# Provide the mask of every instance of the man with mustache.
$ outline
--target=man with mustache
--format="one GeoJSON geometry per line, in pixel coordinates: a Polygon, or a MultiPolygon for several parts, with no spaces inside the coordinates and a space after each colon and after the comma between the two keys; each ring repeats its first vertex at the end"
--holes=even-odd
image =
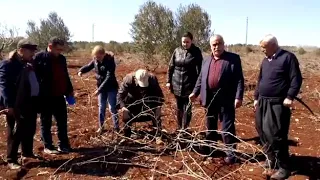
{"type": "Polygon", "coordinates": [[[27,39],[23,39],[18,42],[17,49],[11,52],[8,60],[1,61],[0,66],[0,114],[5,114],[7,123],[7,160],[9,168],[16,170],[21,168],[21,164],[18,163],[18,152],[19,146],[21,143],[22,159],[27,158],[37,158],[33,152],[33,140],[36,129],[37,110],[37,98],[39,91],[39,85],[32,65],[33,57],[37,49],[37,45],[27,39]]]}
{"type": "Polygon", "coordinates": [[[244,91],[244,80],[241,62],[239,55],[225,51],[224,40],[221,35],[215,35],[210,38],[210,43],[212,54],[204,61],[195,88],[189,97],[193,102],[200,93],[201,103],[207,110],[206,119],[206,123],[208,131],[206,135],[206,140],[217,141],[217,122],[219,118],[222,123],[222,138],[229,150],[226,152],[227,156],[224,160],[228,164],[232,164],[237,161],[232,149],[236,149],[235,126],[235,109],[240,107],[242,103],[244,91]]]}
{"type": "Polygon", "coordinates": [[[302,82],[302,77],[297,58],[293,53],[283,50],[279,47],[277,39],[272,35],[267,35],[261,40],[260,45],[266,57],[262,61],[255,95],[254,108],[256,112],[256,128],[261,140],[264,150],[268,157],[268,159],[265,164],[265,168],[280,168],[277,172],[270,177],[273,179],[285,179],[290,176],[289,165],[289,157],[288,136],[291,112],[290,108],[294,99],[299,92],[302,82]]]}

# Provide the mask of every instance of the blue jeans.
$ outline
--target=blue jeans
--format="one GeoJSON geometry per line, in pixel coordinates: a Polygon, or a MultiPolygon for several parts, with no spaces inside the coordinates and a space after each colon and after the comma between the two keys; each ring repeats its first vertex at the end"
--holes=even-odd
{"type": "Polygon", "coordinates": [[[112,91],[103,92],[98,95],[99,114],[99,123],[100,127],[102,127],[104,123],[105,119],[106,108],[107,102],[109,106],[109,111],[111,112],[114,128],[117,129],[119,128],[118,116],[116,108],[117,98],[117,90],[110,90],[112,91]]]}

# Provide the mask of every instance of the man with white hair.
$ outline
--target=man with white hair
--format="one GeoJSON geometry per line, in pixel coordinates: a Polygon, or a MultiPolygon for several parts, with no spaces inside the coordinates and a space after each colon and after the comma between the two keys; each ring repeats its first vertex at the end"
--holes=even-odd
{"type": "Polygon", "coordinates": [[[128,74],[124,77],[123,81],[120,86],[118,94],[118,103],[123,113],[122,119],[125,124],[124,131],[125,136],[130,137],[131,135],[131,124],[134,122],[148,121],[151,120],[154,126],[157,130],[156,136],[160,135],[161,129],[161,107],[164,101],[164,96],[157,79],[157,77],[146,70],[140,69],[136,71],[128,74]]]}
{"type": "Polygon", "coordinates": [[[257,87],[254,96],[254,107],[256,114],[256,127],[262,143],[264,147],[264,150],[268,157],[268,159],[265,164],[265,168],[280,168],[277,172],[270,177],[273,179],[285,179],[290,176],[289,163],[288,133],[289,129],[291,112],[290,108],[292,105],[294,99],[299,92],[302,82],[302,77],[297,58],[294,54],[280,48],[277,39],[272,35],[267,35],[260,41],[260,45],[264,54],[266,55],[261,64],[257,87]]]}
{"type": "MultiPolygon", "coordinates": [[[[235,109],[240,107],[242,103],[244,91],[244,79],[242,69],[240,55],[225,51],[224,40],[221,35],[215,35],[210,38],[211,54],[203,63],[200,74],[194,89],[189,97],[192,101],[200,94],[202,105],[207,109],[206,120],[206,124],[208,131],[206,135],[206,140],[217,141],[217,137],[218,119],[220,119],[222,126],[222,137],[225,144],[229,146],[225,160],[226,164],[232,164],[236,162],[236,157],[232,149],[236,149],[235,127],[235,109]]],[[[214,151],[214,149],[210,149],[210,151],[214,151]]]]}

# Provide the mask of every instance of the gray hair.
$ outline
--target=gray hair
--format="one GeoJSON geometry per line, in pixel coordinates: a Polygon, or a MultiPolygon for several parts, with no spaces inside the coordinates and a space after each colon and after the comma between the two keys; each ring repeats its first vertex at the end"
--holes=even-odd
{"type": "Polygon", "coordinates": [[[278,41],[276,37],[270,34],[266,35],[260,42],[260,43],[264,42],[269,44],[270,43],[277,45],[275,46],[280,46],[278,45],[278,41]]]}
{"type": "Polygon", "coordinates": [[[213,39],[220,39],[224,44],[224,38],[219,34],[215,34],[211,36],[210,39],[210,43],[212,40],[213,39]]]}

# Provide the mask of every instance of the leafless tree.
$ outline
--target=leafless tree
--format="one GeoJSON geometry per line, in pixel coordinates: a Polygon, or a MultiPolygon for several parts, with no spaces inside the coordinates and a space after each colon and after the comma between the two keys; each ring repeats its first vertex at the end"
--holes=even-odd
{"type": "Polygon", "coordinates": [[[15,42],[15,38],[17,37],[18,32],[16,28],[14,27],[9,28],[7,25],[3,24],[0,23],[0,58],[1,60],[3,56],[2,52],[3,54],[4,49],[8,48],[9,47],[15,42]]]}

